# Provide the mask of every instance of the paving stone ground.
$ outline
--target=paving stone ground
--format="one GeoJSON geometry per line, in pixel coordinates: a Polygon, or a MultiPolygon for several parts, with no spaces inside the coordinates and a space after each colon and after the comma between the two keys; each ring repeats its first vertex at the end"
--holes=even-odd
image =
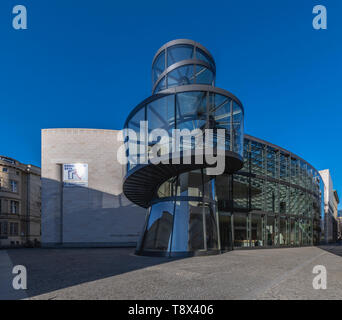
{"type": "Polygon", "coordinates": [[[276,249],[238,250],[219,255],[176,259],[135,256],[133,248],[53,249],[24,249],[0,250],[0,299],[170,299],[334,299],[342,299],[342,246],[332,245],[330,246],[276,249]],[[27,290],[14,290],[12,286],[12,267],[19,264],[27,267],[28,285],[27,290]],[[315,276],[312,271],[315,265],[324,265],[327,271],[327,290],[314,290],[312,283],[315,276]]]}

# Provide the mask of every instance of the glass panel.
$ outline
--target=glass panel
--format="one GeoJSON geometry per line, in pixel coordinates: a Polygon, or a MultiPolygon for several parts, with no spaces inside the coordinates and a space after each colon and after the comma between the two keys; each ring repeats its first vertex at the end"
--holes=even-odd
{"type": "Polygon", "coordinates": [[[303,220],[300,219],[298,222],[298,240],[297,245],[302,245],[303,243],[303,235],[304,231],[303,233],[304,225],[303,220]]]}
{"type": "Polygon", "coordinates": [[[151,209],[147,228],[144,241],[144,250],[155,250],[166,251],[170,249],[171,234],[172,230],[173,218],[173,209],[174,205],[172,200],[169,202],[161,202],[153,205],[151,209]]]}
{"type": "Polygon", "coordinates": [[[241,213],[235,212],[234,215],[234,246],[237,247],[248,247],[249,245],[249,241],[247,235],[247,216],[245,213],[241,213]]]}
{"type": "Polygon", "coordinates": [[[230,151],[231,147],[230,145],[231,137],[231,125],[232,121],[231,116],[231,99],[227,97],[217,94],[209,94],[209,128],[221,129],[225,129],[225,149],[230,151]]]}
{"type": "Polygon", "coordinates": [[[201,170],[193,170],[195,171],[187,172],[183,173],[178,176],[177,192],[177,196],[183,196],[202,197],[203,193],[203,188],[202,175],[201,170]]]}
{"type": "Polygon", "coordinates": [[[206,233],[206,239],[207,249],[209,250],[218,249],[218,242],[217,227],[216,214],[212,205],[205,205],[204,208],[205,219],[206,233]]]}
{"type": "Polygon", "coordinates": [[[155,89],[154,93],[157,93],[162,90],[166,89],[166,77],[163,77],[160,81],[155,89]]]}
{"type": "Polygon", "coordinates": [[[244,131],[243,124],[243,117],[242,108],[235,102],[233,102],[233,125],[232,132],[233,146],[232,151],[236,152],[242,156],[243,154],[243,129],[244,131]]]}
{"type": "Polygon", "coordinates": [[[237,175],[238,174],[234,175],[233,194],[234,204],[234,208],[248,208],[248,189],[249,187],[248,180],[247,176],[237,175]]]}
{"type": "Polygon", "coordinates": [[[276,150],[272,148],[267,146],[267,165],[266,163],[267,171],[267,175],[272,177],[275,178],[276,178],[276,150]]]}
{"type": "Polygon", "coordinates": [[[295,223],[295,219],[291,218],[290,221],[290,245],[293,246],[296,244],[296,234],[295,223]]]}
{"type": "Polygon", "coordinates": [[[174,45],[176,46],[169,47],[167,50],[167,54],[168,58],[167,61],[167,65],[168,67],[175,63],[183,60],[192,59],[193,57],[194,51],[194,47],[191,45],[174,45]]]}
{"type": "Polygon", "coordinates": [[[167,86],[168,88],[176,86],[180,86],[185,85],[194,84],[194,78],[195,80],[194,73],[194,65],[187,65],[177,68],[166,75],[168,78],[167,86]]]}
{"type": "Polygon", "coordinates": [[[176,201],[175,206],[174,226],[173,230],[172,243],[172,252],[184,252],[188,251],[188,242],[189,236],[188,232],[189,224],[189,201],[176,201]]]}
{"type": "Polygon", "coordinates": [[[288,222],[287,218],[282,216],[281,218],[280,216],[280,220],[279,237],[279,244],[282,245],[288,245],[288,222]]]}
{"type": "Polygon", "coordinates": [[[153,146],[158,143],[158,155],[169,154],[172,150],[172,130],[175,126],[174,107],[174,95],[168,95],[168,96],[158,99],[147,105],[147,114],[148,128],[149,134],[155,129],[160,129],[165,130],[168,134],[168,138],[165,142],[161,142],[161,136],[154,137],[153,142],[151,135],[149,138],[149,150],[153,146]]]}
{"type": "Polygon", "coordinates": [[[266,181],[266,211],[271,212],[279,212],[278,204],[278,200],[277,183],[266,181]]]}
{"type": "Polygon", "coordinates": [[[169,197],[174,196],[176,191],[176,187],[177,177],[173,177],[163,183],[159,188],[157,193],[159,198],[169,197]]]}
{"type": "Polygon", "coordinates": [[[276,245],[276,238],[275,221],[275,217],[273,216],[267,216],[267,220],[266,231],[267,244],[268,246],[272,246],[276,245]]]}
{"type": "Polygon", "coordinates": [[[136,137],[129,137],[128,142],[128,148],[127,152],[128,160],[128,170],[132,169],[134,167],[138,164],[139,158],[140,153],[145,152],[143,145],[140,148],[140,141],[147,138],[148,137],[140,137],[140,121],[144,121],[145,119],[145,107],[143,107],[134,114],[128,123],[128,129],[130,129],[134,131],[136,137]]]}
{"type": "Polygon", "coordinates": [[[196,81],[195,79],[196,84],[205,84],[212,85],[214,80],[214,76],[212,72],[204,66],[200,65],[196,65],[196,72],[195,77],[196,75],[196,81]]]}
{"type": "Polygon", "coordinates": [[[264,175],[263,164],[263,145],[257,142],[252,141],[251,144],[251,167],[252,173],[262,175],[264,175]]]}
{"type": "Polygon", "coordinates": [[[291,187],[290,190],[290,213],[296,215],[298,214],[298,190],[295,188],[291,187]]]}
{"type": "Polygon", "coordinates": [[[204,129],[206,122],[206,92],[186,92],[177,94],[176,99],[176,121],[178,129],[188,129],[191,131],[197,128],[204,129]]]}
{"type": "Polygon", "coordinates": [[[251,210],[263,210],[263,199],[264,201],[263,194],[263,185],[264,181],[263,180],[252,177],[250,178],[251,182],[250,190],[251,194],[251,210]]]}
{"type": "Polygon", "coordinates": [[[155,82],[159,77],[165,69],[165,51],[162,51],[158,56],[155,61],[153,67],[153,83],[155,83],[155,82]]]}
{"type": "Polygon", "coordinates": [[[203,206],[199,203],[193,203],[193,201],[189,207],[189,238],[188,245],[189,251],[200,250],[204,249],[204,232],[203,223],[204,225],[203,216],[203,206]]]}
{"type": "Polygon", "coordinates": [[[288,190],[289,188],[285,185],[279,184],[279,197],[280,213],[285,213],[289,212],[288,192],[288,190]]]}
{"type": "Polygon", "coordinates": [[[196,48],[196,59],[204,61],[208,63],[212,66],[213,69],[214,67],[214,63],[210,57],[201,49],[200,48],[196,48]]]}
{"type": "Polygon", "coordinates": [[[217,176],[215,179],[215,186],[217,203],[219,212],[231,212],[232,208],[232,182],[231,175],[223,174],[224,175],[217,176]]]}
{"type": "Polygon", "coordinates": [[[264,246],[263,228],[264,222],[264,218],[262,215],[258,214],[252,214],[251,225],[251,246],[256,247],[264,246]]]}
{"type": "Polygon", "coordinates": [[[219,222],[220,238],[221,250],[231,250],[232,248],[232,244],[231,223],[231,212],[219,211],[219,222]]]}

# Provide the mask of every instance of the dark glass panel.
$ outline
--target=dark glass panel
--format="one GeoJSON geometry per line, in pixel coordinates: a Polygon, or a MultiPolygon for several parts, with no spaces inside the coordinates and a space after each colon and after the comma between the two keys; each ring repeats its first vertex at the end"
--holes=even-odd
{"type": "Polygon", "coordinates": [[[181,196],[185,196],[202,197],[203,195],[203,187],[202,174],[201,170],[193,170],[195,171],[187,172],[183,173],[178,176],[177,192],[176,195],[181,196]]]}
{"type": "Polygon", "coordinates": [[[220,239],[221,249],[224,250],[231,250],[232,248],[232,240],[231,227],[232,229],[231,222],[231,212],[219,211],[219,221],[220,239]]]}
{"type": "Polygon", "coordinates": [[[236,174],[234,176],[233,190],[234,208],[248,208],[248,190],[249,188],[248,177],[236,174]]]}
{"type": "Polygon", "coordinates": [[[252,214],[251,223],[251,246],[255,247],[259,247],[264,246],[265,243],[263,233],[264,235],[263,229],[264,231],[264,218],[262,215],[258,214],[252,214]]]}
{"type": "Polygon", "coordinates": [[[234,246],[237,247],[248,247],[249,245],[249,241],[247,235],[247,222],[248,224],[247,214],[244,213],[234,212],[233,220],[234,222],[234,246]]]}
{"type": "Polygon", "coordinates": [[[205,205],[204,208],[205,219],[206,233],[206,241],[207,249],[210,250],[217,250],[218,248],[218,242],[217,225],[216,212],[214,211],[215,207],[214,205],[205,205]]]}
{"type": "Polygon", "coordinates": [[[189,202],[189,234],[188,247],[190,251],[198,250],[202,250],[205,248],[204,245],[204,239],[203,216],[203,207],[201,203],[191,202],[189,202]]]}

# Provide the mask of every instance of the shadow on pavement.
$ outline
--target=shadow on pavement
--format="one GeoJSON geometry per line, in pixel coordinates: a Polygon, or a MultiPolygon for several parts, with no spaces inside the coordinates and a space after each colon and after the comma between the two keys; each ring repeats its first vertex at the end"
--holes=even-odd
{"type": "Polygon", "coordinates": [[[340,243],[335,243],[323,245],[317,246],[321,249],[336,255],[342,257],[342,242],[338,242],[340,243]]]}
{"type": "MultiPolygon", "coordinates": [[[[133,255],[135,248],[91,248],[73,249],[15,249],[6,251],[10,259],[13,266],[18,265],[24,265],[27,270],[27,290],[25,290],[25,294],[30,297],[50,292],[56,290],[96,280],[118,275],[140,269],[181,259],[179,258],[151,257],[133,255]]],[[[13,279],[14,275],[9,274],[9,279],[13,279]]],[[[0,299],[7,299],[5,296],[0,299]]]]}

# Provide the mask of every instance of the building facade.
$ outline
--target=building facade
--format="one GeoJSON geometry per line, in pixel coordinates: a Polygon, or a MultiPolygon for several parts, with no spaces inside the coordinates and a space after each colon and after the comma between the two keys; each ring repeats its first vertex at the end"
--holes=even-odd
{"type": "Polygon", "coordinates": [[[116,130],[84,129],[43,129],[42,134],[42,246],[47,247],[95,247],[118,246],[135,246],[142,228],[146,210],[131,203],[122,193],[122,184],[125,168],[117,160],[118,149],[122,144],[117,137],[122,133],[116,130]]]}
{"type": "Polygon", "coordinates": [[[325,243],[331,243],[337,241],[338,226],[337,219],[338,203],[339,201],[337,193],[333,188],[333,183],[330,171],[329,169],[325,169],[320,171],[319,172],[323,180],[324,186],[324,220],[323,218],[324,224],[324,237],[323,239],[325,243]]]}
{"type": "Polygon", "coordinates": [[[338,224],[338,240],[341,241],[342,239],[342,210],[338,210],[337,222],[338,224]]]}
{"type": "Polygon", "coordinates": [[[124,194],[134,203],[149,210],[136,252],[145,255],[165,255],[170,256],[217,253],[235,248],[255,248],[297,246],[318,244],[320,239],[322,183],[319,173],[307,162],[291,152],[263,140],[243,134],[244,109],[240,100],[228,91],[215,87],[216,65],[210,52],[197,42],[182,39],[169,42],[158,50],[152,62],[152,95],[132,110],[125,123],[124,132],[128,163],[123,188],[124,194]],[[196,152],[205,155],[210,151],[218,158],[223,155],[225,166],[224,172],[218,175],[212,175],[213,164],[203,156],[201,161],[196,161],[196,152]],[[177,139],[176,130],[187,130],[190,139],[177,139]],[[163,139],[166,132],[171,139],[163,139]],[[196,137],[201,142],[196,145],[196,137]],[[213,139],[207,143],[208,136],[213,139]],[[141,123],[147,123],[143,129],[141,123]]]}
{"type": "Polygon", "coordinates": [[[40,242],[41,230],[41,183],[40,176],[41,172],[39,167],[23,164],[16,160],[8,157],[0,156],[0,247],[4,247],[28,245],[36,245],[40,242]]]}

